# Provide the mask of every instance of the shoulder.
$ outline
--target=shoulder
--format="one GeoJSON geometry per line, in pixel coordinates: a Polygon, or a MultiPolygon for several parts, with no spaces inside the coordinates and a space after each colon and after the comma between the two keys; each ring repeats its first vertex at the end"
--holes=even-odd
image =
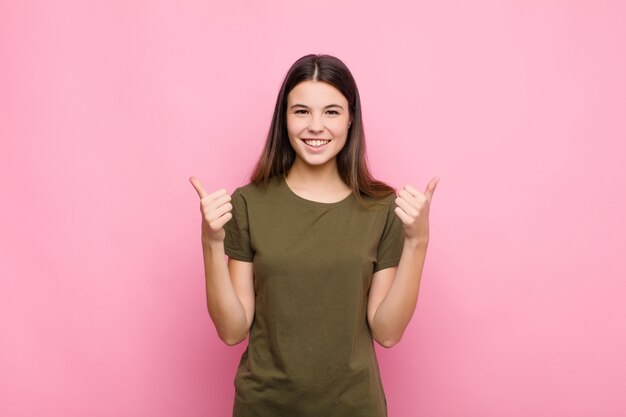
{"type": "Polygon", "coordinates": [[[395,200],[397,197],[395,193],[392,193],[388,195],[383,197],[374,197],[363,194],[361,194],[361,198],[364,204],[365,208],[370,208],[376,211],[387,211],[395,209],[395,200]]]}
{"type": "Polygon", "coordinates": [[[261,198],[265,196],[270,195],[277,189],[278,185],[278,177],[272,177],[267,184],[257,184],[250,182],[246,184],[240,186],[235,189],[232,195],[233,197],[242,198],[246,200],[261,198]]]}

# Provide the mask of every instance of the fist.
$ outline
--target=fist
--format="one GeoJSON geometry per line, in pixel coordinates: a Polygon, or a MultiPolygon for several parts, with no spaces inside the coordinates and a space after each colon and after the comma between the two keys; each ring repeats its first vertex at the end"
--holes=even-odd
{"type": "Polygon", "coordinates": [[[209,194],[204,189],[202,185],[198,179],[190,176],[189,180],[200,198],[200,207],[202,215],[202,239],[211,242],[222,242],[225,238],[224,224],[228,222],[232,217],[232,210],[231,197],[225,189],[220,189],[209,194]]]}
{"type": "Polygon", "coordinates": [[[398,196],[395,201],[396,205],[395,212],[402,222],[404,227],[405,239],[417,242],[428,242],[429,238],[429,215],[430,207],[435,189],[439,181],[439,177],[435,177],[429,183],[424,193],[422,193],[412,186],[408,184],[401,190],[399,191],[398,196]]]}

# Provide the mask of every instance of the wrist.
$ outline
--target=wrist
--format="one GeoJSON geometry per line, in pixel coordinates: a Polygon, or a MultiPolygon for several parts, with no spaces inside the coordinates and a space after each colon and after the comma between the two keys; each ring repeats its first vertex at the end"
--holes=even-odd
{"type": "Polygon", "coordinates": [[[201,241],[202,241],[202,245],[204,249],[212,251],[219,250],[223,250],[224,248],[224,241],[222,240],[218,240],[212,239],[203,235],[201,241]]]}
{"type": "Polygon", "coordinates": [[[405,247],[410,248],[417,249],[422,248],[426,248],[428,245],[429,240],[428,236],[419,236],[421,237],[417,237],[411,238],[405,237],[404,244],[405,247]]]}

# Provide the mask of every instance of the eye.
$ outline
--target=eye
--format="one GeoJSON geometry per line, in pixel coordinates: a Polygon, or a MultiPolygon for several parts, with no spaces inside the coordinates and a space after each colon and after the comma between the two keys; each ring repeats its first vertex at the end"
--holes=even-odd
{"type": "Polygon", "coordinates": [[[293,112],[296,114],[302,114],[306,113],[306,110],[300,109],[296,110],[293,112]]]}
{"type": "Polygon", "coordinates": [[[335,110],[328,110],[329,113],[333,115],[340,115],[338,114],[340,113],[335,110]]]}

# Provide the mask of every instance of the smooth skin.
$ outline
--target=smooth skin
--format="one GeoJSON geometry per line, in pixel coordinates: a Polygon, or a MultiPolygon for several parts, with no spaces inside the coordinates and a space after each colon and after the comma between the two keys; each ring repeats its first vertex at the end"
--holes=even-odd
{"type": "MultiPolygon", "coordinates": [[[[286,176],[287,184],[293,192],[306,199],[327,203],[339,201],[347,197],[351,191],[338,174],[336,156],[345,144],[351,122],[346,98],[332,85],[318,81],[304,81],[295,86],[288,95],[287,114],[287,129],[290,142],[296,154],[296,159],[286,176]],[[330,141],[323,150],[316,152],[310,150],[302,139],[324,139],[330,141]]],[[[373,337],[380,345],[390,348],[400,340],[414,312],[429,238],[429,219],[430,203],[440,178],[434,177],[422,193],[408,183],[397,195],[395,213],[403,223],[405,239],[403,252],[398,266],[377,271],[373,276],[368,298],[367,317],[373,337]]],[[[198,179],[191,176],[190,181],[200,197],[202,217],[202,237],[208,309],[220,337],[228,345],[237,344],[246,339],[253,319],[255,303],[253,263],[230,259],[226,263],[223,243],[225,237],[224,224],[232,218],[230,196],[224,188],[208,194],[198,179]]]]}
{"type": "Polygon", "coordinates": [[[231,197],[224,188],[211,193],[207,193],[198,179],[190,176],[190,181],[200,197],[200,206],[202,215],[201,236],[203,251],[205,273],[207,304],[208,310],[220,338],[228,345],[234,345],[242,341],[246,338],[254,316],[254,302],[253,271],[251,262],[244,262],[233,259],[225,260],[224,244],[225,232],[223,225],[232,218],[232,210],[231,197]]]}

